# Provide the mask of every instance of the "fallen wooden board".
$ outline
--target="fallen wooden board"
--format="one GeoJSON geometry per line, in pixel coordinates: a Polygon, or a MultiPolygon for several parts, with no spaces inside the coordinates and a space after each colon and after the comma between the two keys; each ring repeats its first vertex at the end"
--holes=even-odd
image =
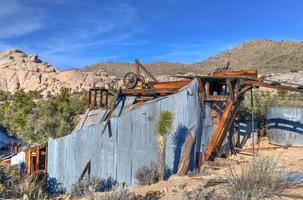
{"type": "Polygon", "coordinates": [[[188,167],[189,164],[191,151],[193,143],[194,142],[193,137],[191,133],[192,127],[187,133],[186,138],[184,144],[182,155],[182,156],[179,168],[177,174],[180,176],[184,176],[186,174],[188,167]]]}

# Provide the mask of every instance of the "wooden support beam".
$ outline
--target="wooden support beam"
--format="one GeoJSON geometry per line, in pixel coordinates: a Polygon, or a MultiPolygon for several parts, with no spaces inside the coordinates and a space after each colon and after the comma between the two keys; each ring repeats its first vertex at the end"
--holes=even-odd
{"type": "Polygon", "coordinates": [[[46,145],[45,150],[45,163],[43,164],[45,164],[44,168],[45,172],[47,172],[48,158],[48,145],[46,145]]]}
{"type": "Polygon", "coordinates": [[[176,88],[170,89],[165,88],[163,89],[122,89],[121,94],[126,95],[132,95],[136,96],[138,95],[147,96],[162,95],[173,94],[177,92],[178,92],[179,89],[174,89],[176,88]]]}
{"type": "Polygon", "coordinates": [[[163,82],[154,83],[153,85],[153,89],[180,89],[185,86],[191,82],[191,80],[181,80],[179,81],[163,82]]]}
{"type": "Polygon", "coordinates": [[[228,119],[227,119],[223,128],[221,132],[221,135],[216,145],[216,150],[220,150],[228,132],[235,118],[237,113],[240,106],[241,101],[239,100],[235,102],[231,112],[228,119]]]}
{"type": "Polygon", "coordinates": [[[235,96],[234,89],[232,83],[230,79],[226,79],[226,83],[228,92],[229,92],[230,98],[232,101],[235,101],[235,96]]]}
{"type": "Polygon", "coordinates": [[[98,89],[94,88],[94,107],[97,107],[97,90],[98,89]]]}
{"type": "Polygon", "coordinates": [[[303,93],[303,88],[298,87],[300,86],[293,87],[295,86],[283,85],[278,85],[273,82],[271,83],[261,82],[253,80],[241,80],[241,84],[246,85],[247,85],[255,87],[263,87],[276,89],[281,90],[291,91],[295,92],[299,92],[303,93]]]}
{"type": "Polygon", "coordinates": [[[135,62],[140,68],[141,66],[141,70],[142,68],[144,72],[151,78],[153,78],[151,79],[155,82],[159,82],[145,67],[140,63],[138,59],[136,59],[135,62]]]}
{"type": "Polygon", "coordinates": [[[206,94],[204,86],[202,80],[199,78],[197,78],[199,94],[199,98],[202,103],[206,100],[206,94]]]}
{"type": "Polygon", "coordinates": [[[181,157],[181,161],[177,172],[178,176],[185,176],[186,172],[187,172],[190,159],[190,156],[192,148],[194,142],[191,131],[194,128],[190,128],[187,132],[187,133],[183,147],[183,149],[181,157]]]}
{"type": "Polygon", "coordinates": [[[84,177],[87,171],[89,176],[90,176],[91,161],[89,160],[88,160],[80,176],[78,180],[78,182],[82,181],[82,180],[84,177]]]}
{"type": "Polygon", "coordinates": [[[221,115],[223,114],[223,113],[222,109],[218,106],[216,102],[213,102],[212,105],[212,109],[221,115]]]}
{"type": "Polygon", "coordinates": [[[209,95],[207,96],[205,101],[211,101],[226,102],[227,100],[227,96],[221,95],[209,95]]]}
{"type": "Polygon", "coordinates": [[[239,91],[239,94],[243,94],[244,93],[252,88],[252,86],[248,85],[244,87],[239,91]]]}
{"type": "Polygon", "coordinates": [[[110,109],[109,108],[109,112],[105,115],[104,119],[106,119],[103,129],[101,132],[101,134],[102,136],[105,131],[110,121],[111,116],[114,110],[117,105],[116,103],[120,96],[121,92],[121,88],[120,87],[116,95],[112,105],[110,109]]]}
{"type": "Polygon", "coordinates": [[[210,83],[207,81],[205,84],[205,90],[206,96],[209,96],[210,90],[210,83]]]}
{"type": "Polygon", "coordinates": [[[88,107],[91,108],[91,92],[93,91],[89,90],[89,100],[88,107]]]}
{"type": "Polygon", "coordinates": [[[230,77],[241,76],[248,77],[246,76],[251,77],[257,77],[257,71],[255,70],[242,70],[240,71],[234,71],[218,72],[213,72],[212,77],[230,77]]]}
{"type": "Polygon", "coordinates": [[[229,101],[226,106],[223,113],[217,128],[214,133],[212,138],[205,153],[205,156],[206,160],[209,160],[211,156],[211,155],[215,149],[218,140],[219,140],[221,133],[222,130],[224,126],[226,121],[227,121],[228,117],[233,105],[233,102],[231,101],[229,101]]]}

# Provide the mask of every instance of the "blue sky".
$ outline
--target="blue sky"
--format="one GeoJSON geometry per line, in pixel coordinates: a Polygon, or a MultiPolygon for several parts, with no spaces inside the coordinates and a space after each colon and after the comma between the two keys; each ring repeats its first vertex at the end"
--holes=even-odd
{"type": "Polygon", "coordinates": [[[235,46],[241,42],[254,39],[293,40],[298,41],[303,39],[303,2],[298,0],[182,0],[66,0],[0,0],[0,50],[14,47],[22,50],[30,54],[37,54],[45,60],[63,70],[72,67],[78,67],[104,61],[112,61],[131,62],[138,57],[142,62],[165,61],[188,63],[194,63],[199,62],[208,57],[235,46]]]}

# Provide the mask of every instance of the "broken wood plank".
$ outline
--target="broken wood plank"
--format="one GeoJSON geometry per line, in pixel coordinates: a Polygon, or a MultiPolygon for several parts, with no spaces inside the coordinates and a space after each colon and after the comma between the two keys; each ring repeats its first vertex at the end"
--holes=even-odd
{"type": "Polygon", "coordinates": [[[243,70],[239,71],[234,71],[218,72],[214,72],[212,73],[212,77],[227,77],[242,76],[257,77],[257,70],[243,70]]]}
{"type": "Polygon", "coordinates": [[[234,103],[233,108],[229,117],[226,121],[223,128],[221,132],[221,135],[216,145],[216,149],[219,150],[220,150],[228,132],[234,120],[240,106],[241,101],[239,100],[234,103]]]}
{"type": "Polygon", "coordinates": [[[227,101],[227,96],[221,95],[209,95],[207,96],[205,101],[214,101],[223,102],[227,101]]]}
{"type": "Polygon", "coordinates": [[[232,83],[230,79],[226,79],[226,83],[228,92],[229,92],[230,98],[232,101],[235,101],[235,96],[234,89],[232,83]]]}
{"type": "Polygon", "coordinates": [[[161,89],[122,89],[121,94],[126,95],[132,95],[136,96],[139,95],[148,96],[161,95],[173,94],[179,91],[179,89],[173,88],[163,88],[161,89]]]}
{"type": "Polygon", "coordinates": [[[179,177],[180,176],[184,176],[186,174],[188,167],[190,159],[190,155],[193,143],[194,142],[193,137],[191,131],[193,128],[193,127],[187,131],[186,139],[185,140],[183,149],[182,156],[179,168],[177,173],[179,177]]]}
{"type": "Polygon", "coordinates": [[[211,140],[205,153],[205,156],[206,160],[209,160],[211,156],[211,155],[215,149],[217,142],[218,141],[225,123],[228,118],[228,116],[232,108],[233,104],[233,102],[231,101],[229,101],[226,106],[223,113],[220,121],[216,130],[215,131],[213,136],[211,140]]]}
{"type": "Polygon", "coordinates": [[[152,78],[154,82],[159,82],[145,67],[140,63],[138,59],[136,59],[135,62],[138,66],[142,68],[145,73],[151,78],[152,78]]]}
{"type": "Polygon", "coordinates": [[[105,115],[106,122],[105,123],[102,132],[101,130],[101,134],[102,136],[105,131],[110,121],[111,116],[114,110],[117,105],[116,103],[119,98],[119,97],[121,93],[121,87],[120,87],[116,95],[112,105],[107,115],[105,115]]]}
{"type": "Polygon", "coordinates": [[[291,91],[295,92],[299,92],[303,93],[303,89],[300,89],[300,88],[288,85],[277,85],[273,84],[274,82],[269,83],[256,81],[254,80],[241,80],[241,84],[246,85],[244,84],[256,87],[263,87],[276,89],[281,90],[291,91]]]}
{"type": "Polygon", "coordinates": [[[166,82],[162,82],[154,83],[153,85],[153,89],[157,90],[158,89],[180,89],[185,86],[189,84],[192,81],[190,80],[182,80],[178,81],[174,81],[166,82]]]}
{"type": "Polygon", "coordinates": [[[80,176],[78,180],[78,182],[82,181],[86,173],[87,171],[89,176],[90,174],[90,172],[91,162],[92,161],[88,160],[80,176]]]}
{"type": "Polygon", "coordinates": [[[206,100],[206,94],[204,86],[202,80],[200,78],[196,78],[198,83],[198,86],[199,98],[202,103],[206,100]]]}

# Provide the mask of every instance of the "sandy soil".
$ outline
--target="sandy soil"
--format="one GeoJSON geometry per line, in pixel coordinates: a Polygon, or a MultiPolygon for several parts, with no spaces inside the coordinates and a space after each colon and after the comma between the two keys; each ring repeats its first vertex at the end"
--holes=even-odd
{"type": "MultiPolygon", "coordinates": [[[[230,166],[237,170],[240,170],[242,165],[246,163],[253,158],[252,153],[252,146],[247,146],[238,154],[230,156],[227,158],[217,158],[214,162],[206,163],[201,169],[199,173],[192,176],[182,176],[184,177],[174,176],[170,177],[167,181],[162,181],[149,186],[134,186],[129,188],[130,191],[141,195],[149,194],[151,197],[153,193],[161,196],[161,200],[181,200],[185,199],[185,193],[192,190],[201,184],[205,185],[208,181],[223,182],[228,178],[229,174],[229,166],[230,166]]],[[[282,166],[290,172],[303,172],[303,148],[293,147],[284,148],[280,146],[269,144],[265,137],[260,143],[260,145],[256,145],[256,155],[269,156],[278,162],[282,164],[282,166]]],[[[303,186],[294,188],[293,187],[286,190],[282,196],[272,198],[276,200],[303,199],[303,186]]],[[[226,183],[208,184],[208,186],[205,190],[216,194],[217,199],[223,199],[226,194],[226,183]]],[[[70,198],[62,198],[66,200],[70,198]]]]}
{"type": "MultiPolygon", "coordinates": [[[[168,180],[164,182],[163,181],[149,186],[137,186],[130,188],[131,191],[143,195],[147,193],[161,193],[162,197],[161,200],[167,200],[171,199],[175,200],[184,199],[184,195],[185,191],[191,191],[201,183],[205,183],[209,180],[223,180],[228,178],[229,172],[228,165],[233,167],[236,169],[240,169],[242,164],[246,163],[253,158],[252,153],[252,147],[248,146],[249,147],[245,147],[241,154],[233,155],[226,159],[216,159],[215,163],[210,163],[203,167],[202,171],[199,175],[192,177],[187,176],[181,177],[173,176],[168,180]]],[[[265,137],[260,143],[260,145],[256,145],[256,154],[260,156],[269,156],[281,164],[285,168],[290,172],[303,172],[303,148],[293,147],[284,148],[282,147],[270,144],[268,142],[265,137]]],[[[299,187],[297,188],[290,188],[283,193],[287,195],[301,195],[302,197],[294,198],[296,197],[285,197],[283,196],[279,197],[275,197],[275,199],[303,199],[303,187],[299,187]]],[[[224,187],[224,184],[220,184],[222,185],[211,186],[207,188],[208,191],[212,191],[216,190],[216,192],[224,187]]]]}

